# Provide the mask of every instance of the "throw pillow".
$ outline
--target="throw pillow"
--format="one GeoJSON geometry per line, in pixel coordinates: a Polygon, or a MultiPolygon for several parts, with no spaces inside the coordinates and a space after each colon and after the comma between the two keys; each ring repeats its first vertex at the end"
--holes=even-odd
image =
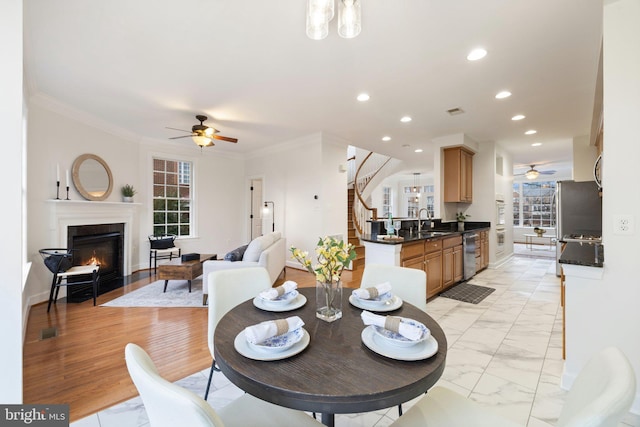
{"type": "Polygon", "coordinates": [[[68,269],[72,267],[71,259],[61,254],[59,255],[51,255],[46,258],[44,262],[48,269],[53,273],[59,273],[67,271],[68,269]]]}
{"type": "Polygon", "coordinates": [[[224,260],[233,262],[242,260],[244,254],[248,246],[249,245],[243,245],[229,252],[225,255],[224,260]]]}
{"type": "Polygon", "coordinates": [[[175,247],[174,242],[175,238],[173,237],[167,237],[169,238],[151,239],[150,240],[150,245],[151,249],[167,249],[175,247]]]}
{"type": "Polygon", "coordinates": [[[260,236],[251,241],[248,246],[246,250],[242,259],[243,261],[256,262],[258,261],[260,256],[264,249],[268,248],[272,244],[272,239],[267,236],[260,236]]]}

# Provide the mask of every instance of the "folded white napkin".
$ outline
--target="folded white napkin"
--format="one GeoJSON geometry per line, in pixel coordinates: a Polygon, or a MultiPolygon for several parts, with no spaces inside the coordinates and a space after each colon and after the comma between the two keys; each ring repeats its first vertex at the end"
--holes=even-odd
{"type": "Polygon", "coordinates": [[[363,287],[355,289],[352,292],[353,295],[361,299],[372,299],[378,296],[388,292],[391,290],[391,286],[390,282],[384,282],[371,287],[363,288],[363,287]]]}
{"type": "Polygon", "coordinates": [[[275,288],[271,288],[260,293],[259,296],[264,299],[270,300],[274,300],[280,296],[297,288],[297,283],[293,281],[288,280],[281,285],[275,288]]]}
{"type": "Polygon", "coordinates": [[[395,319],[401,319],[396,316],[387,316],[377,315],[367,311],[363,310],[361,317],[365,325],[372,325],[391,330],[410,340],[414,341],[420,339],[423,334],[423,330],[416,326],[401,322],[399,322],[395,319]],[[398,326],[397,330],[392,326],[394,323],[398,326]]]}
{"type": "Polygon", "coordinates": [[[258,324],[246,327],[244,331],[247,341],[253,344],[261,343],[262,342],[269,338],[289,332],[302,327],[305,324],[299,316],[292,316],[285,319],[281,319],[262,322],[258,324]]]}

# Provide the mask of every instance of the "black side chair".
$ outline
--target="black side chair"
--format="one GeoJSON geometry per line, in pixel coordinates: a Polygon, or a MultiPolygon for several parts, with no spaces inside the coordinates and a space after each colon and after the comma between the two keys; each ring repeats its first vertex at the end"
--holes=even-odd
{"type": "Polygon", "coordinates": [[[45,265],[53,274],[49,300],[47,310],[49,313],[52,302],[56,303],[61,286],[71,286],[92,284],[93,304],[95,307],[98,290],[99,272],[99,265],[85,265],[73,266],[71,250],[60,248],[51,248],[49,249],[41,249],[39,252],[43,259],[45,265]],[[69,278],[75,278],[71,282],[69,278]]]}
{"type": "Polygon", "coordinates": [[[171,260],[175,257],[177,258],[181,256],[181,249],[175,245],[176,235],[151,235],[148,236],[150,244],[149,265],[151,269],[153,264],[154,274],[157,274],[157,259],[167,259],[171,260]]]}

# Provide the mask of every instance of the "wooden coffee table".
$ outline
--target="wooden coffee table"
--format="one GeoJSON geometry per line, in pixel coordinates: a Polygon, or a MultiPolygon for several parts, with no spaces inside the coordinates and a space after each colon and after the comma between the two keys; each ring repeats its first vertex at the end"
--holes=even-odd
{"type": "Polygon", "coordinates": [[[191,288],[192,280],[202,275],[203,271],[202,262],[209,260],[213,260],[217,259],[217,254],[201,254],[199,259],[187,261],[183,262],[180,258],[158,265],[158,279],[165,281],[163,293],[166,291],[169,280],[188,280],[189,292],[191,292],[191,288]]]}

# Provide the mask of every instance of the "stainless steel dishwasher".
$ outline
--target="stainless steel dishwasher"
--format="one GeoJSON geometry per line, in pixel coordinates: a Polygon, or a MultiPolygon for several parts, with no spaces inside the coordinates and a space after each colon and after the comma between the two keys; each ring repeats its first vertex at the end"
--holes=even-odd
{"type": "Polygon", "coordinates": [[[468,280],[474,276],[476,272],[476,258],[475,254],[476,248],[476,239],[479,235],[475,232],[463,233],[463,244],[464,258],[463,262],[464,272],[464,281],[468,280]]]}

